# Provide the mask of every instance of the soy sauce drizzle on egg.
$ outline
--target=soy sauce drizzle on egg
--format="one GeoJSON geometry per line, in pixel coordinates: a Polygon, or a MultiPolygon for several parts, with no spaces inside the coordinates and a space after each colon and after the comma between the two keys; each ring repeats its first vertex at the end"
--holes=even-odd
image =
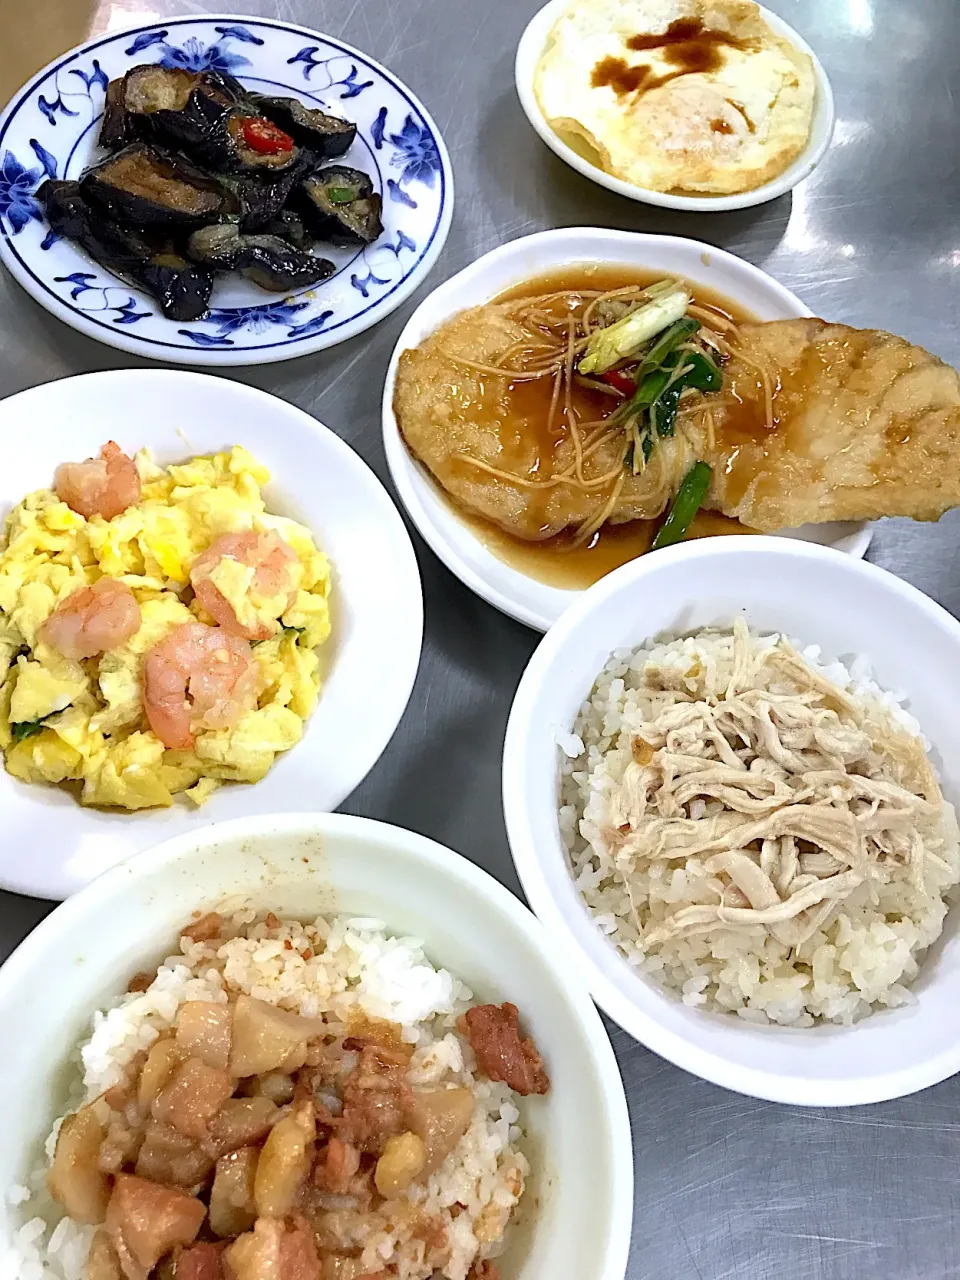
{"type": "Polygon", "coordinates": [[[678,19],[669,25],[666,32],[658,34],[637,34],[626,39],[627,48],[633,51],[662,50],[663,59],[678,69],[658,76],[650,65],[631,65],[622,58],[607,56],[595,64],[590,81],[594,87],[610,86],[618,96],[655,89],[682,75],[715,71],[724,66],[724,48],[744,50],[752,47],[752,42],[743,40],[723,31],[705,28],[701,19],[678,19]]]}

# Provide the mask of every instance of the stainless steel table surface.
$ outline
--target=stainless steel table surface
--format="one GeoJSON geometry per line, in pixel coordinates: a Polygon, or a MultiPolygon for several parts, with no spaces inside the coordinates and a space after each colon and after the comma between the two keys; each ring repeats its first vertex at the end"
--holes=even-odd
{"type": "MultiPolygon", "coordinates": [[[[417,300],[443,279],[500,242],[550,226],[590,224],[692,236],[726,248],[767,269],[826,318],[896,331],[960,365],[960,155],[956,98],[960,91],[960,4],[955,0],[767,0],[815,46],[833,81],[839,118],[833,147],[816,173],[791,194],[758,209],[711,215],[681,215],[620,199],[567,168],[533,135],[516,100],[512,71],[515,46],[537,0],[100,0],[66,0],[62,25],[55,21],[56,0],[0,0],[0,11],[20,67],[0,66],[8,80],[23,80],[60,49],[59,37],[78,40],[81,9],[94,31],[180,12],[224,11],[278,17],[332,32],[382,60],[420,95],[443,131],[455,168],[456,208],[448,244],[424,289],[378,328],[325,354],[229,374],[292,401],[327,423],[385,477],[379,422],[380,386],[395,339],[417,300]],[[31,62],[30,23],[44,53],[31,62]]],[[[761,1103],[708,1085],[666,1063],[610,1026],[630,1105],[636,1156],[635,1221],[629,1280],[800,1280],[930,1280],[960,1273],[960,1078],[898,1102],[851,1110],[803,1110],[761,1103]]],[[[410,705],[390,748],[344,809],[416,829],[459,850],[520,892],[505,839],[499,792],[501,742],[512,693],[538,637],[473,597],[416,538],[425,591],[426,635],[422,665],[410,705]]],[[[74,333],[36,306],[6,274],[0,274],[0,395],[82,371],[137,365],[137,361],[74,333]]],[[[878,526],[869,556],[960,614],[960,518],[960,511],[931,526],[891,520],[878,526]]],[[[3,893],[0,897],[0,956],[8,953],[52,905],[3,893]]],[[[0,454],[16,448],[15,423],[4,423],[0,454]]]]}

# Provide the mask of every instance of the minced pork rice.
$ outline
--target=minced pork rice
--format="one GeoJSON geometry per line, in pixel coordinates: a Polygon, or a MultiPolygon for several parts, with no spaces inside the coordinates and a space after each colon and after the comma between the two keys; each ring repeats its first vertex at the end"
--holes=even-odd
{"type": "MultiPolygon", "coordinates": [[[[264,919],[238,902],[217,908],[237,935],[216,949],[183,936],[180,953],[164,960],[146,992],[122,995],[111,1007],[94,1014],[91,1036],[79,1049],[77,1085],[68,1111],[92,1100],[120,1080],[122,1067],[172,1027],[180,1004],[190,999],[226,1003],[226,990],[245,993],[310,1018],[324,1014],[332,1027],[361,1015],[403,1025],[402,1040],[415,1047],[407,1079],[418,1086],[450,1083],[471,1088],[477,1101],[473,1120],[458,1144],[425,1185],[412,1184],[405,1196],[442,1220],[451,1245],[449,1261],[437,1275],[463,1280],[475,1259],[493,1257],[502,1250],[504,1230],[523,1192],[529,1165],[519,1146],[522,1135],[515,1093],[506,1085],[475,1075],[475,1059],[468,1039],[457,1033],[457,1018],[471,1005],[471,991],[448,972],[431,966],[418,939],[390,937],[382,920],[355,918],[319,918],[309,924],[264,919]]],[[[22,1185],[7,1190],[7,1202],[24,1215],[12,1246],[0,1255],[0,1280],[82,1280],[84,1263],[94,1228],[72,1222],[46,1192],[46,1175],[62,1116],[46,1141],[46,1156],[22,1185]]],[[[382,1204],[380,1229],[368,1238],[361,1257],[366,1271],[378,1272],[390,1263],[400,1280],[419,1280],[435,1272],[423,1263],[423,1242],[410,1237],[409,1224],[392,1218],[389,1201],[382,1204]]]]}

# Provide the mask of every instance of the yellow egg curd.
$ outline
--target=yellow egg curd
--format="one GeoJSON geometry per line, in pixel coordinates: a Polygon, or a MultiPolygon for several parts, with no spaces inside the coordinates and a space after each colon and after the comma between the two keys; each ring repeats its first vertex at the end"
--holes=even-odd
{"type": "MultiPolygon", "coordinates": [[[[136,458],[142,486],[141,500],[111,520],[82,517],[46,489],[29,494],[8,516],[0,548],[0,744],[8,771],[22,781],[72,785],[83,804],[135,809],[170,805],[178,792],[200,805],[222,781],[254,782],[264,778],[278,754],[298,744],[322,687],[318,651],[330,635],[330,564],[304,525],[266,512],[261,490],[270,475],[243,447],[161,469],[144,450],[136,458]],[[192,563],[222,534],[274,530],[297,554],[290,566],[294,599],[285,608],[275,635],[252,646],[258,672],[257,702],[231,728],[199,731],[190,750],[168,750],[149,727],[142,703],[142,666],[146,655],[171,629],[185,622],[211,622],[189,588],[192,563]],[[71,593],[107,575],[129,585],[140,607],[141,626],[125,643],[97,657],[76,661],[64,657],[37,636],[42,624],[71,593]]],[[[278,601],[251,591],[250,572],[235,561],[222,561],[214,582],[241,622],[259,616],[277,618],[278,601]]]]}

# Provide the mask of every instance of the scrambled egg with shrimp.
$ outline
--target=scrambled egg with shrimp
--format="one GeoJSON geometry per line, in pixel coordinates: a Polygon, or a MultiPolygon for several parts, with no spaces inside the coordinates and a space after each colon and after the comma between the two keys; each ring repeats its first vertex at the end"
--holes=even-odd
{"type": "Polygon", "coordinates": [[[82,804],[130,809],[169,806],[178,792],[200,805],[223,780],[255,783],[267,774],[277,755],[298,744],[322,686],[318,651],[330,635],[330,564],[304,525],[267,513],[260,491],[270,474],[242,447],[161,469],[145,450],[132,459],[110,442],[96,459],[60,466],[52,488],[31,493],[8,515],[0,550],[0,743],[8,772],[23,781],[74,785],[82,804]]]}

